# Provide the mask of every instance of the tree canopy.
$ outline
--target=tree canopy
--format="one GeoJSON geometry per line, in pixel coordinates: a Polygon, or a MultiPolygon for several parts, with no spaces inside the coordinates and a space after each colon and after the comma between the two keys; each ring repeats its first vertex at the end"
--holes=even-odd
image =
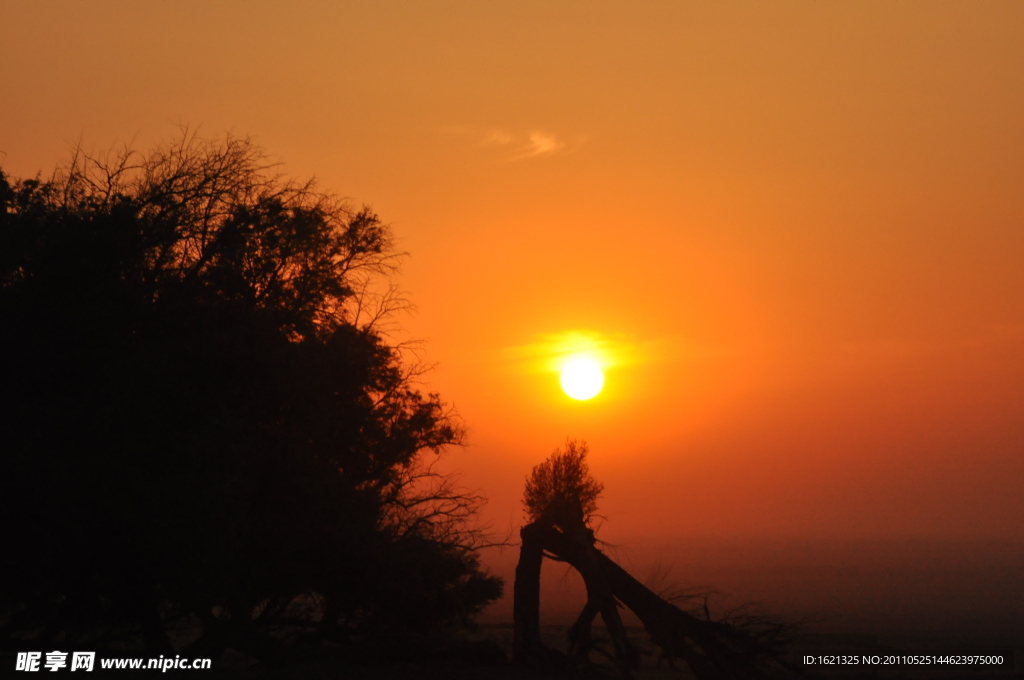
{"type": "Polygon", "coordinates": [[[421,393],[412,367],[379,326],[383,315],[397,303],[390,284],[397,259],[389,229],[373,212],[279,175],[258,148],[243,138],[210,143],[188,134],[145,155],[126,151],[98,159],[79,153],[49,180],[15,180],[0,172],[0,351],[7,408],[0,413],[0,526],[10,548],[1,555],[0,618],[8,643],[40,629],[39,639],[107,640],[141,631],[149,647],[167,649],[166,625],[189,617],[202,621],[201,646],[241,645],[286,622],[329,640],[403,629],[422,629],[469,616],[500,594],[501,582],[480,570],[474,551],[480,536],[471,523],[478,500],[432,470],[438,453],[461,441],[462,427],[438,395],[421,393]]]}
{"type": "Polygon", "coordinates": [[[586,457],[589,452],[586,442],[567,440],[564,450],[556,449],[548,459],[534,467],[526,482],[523,501],[529,521],[537,521],[544,514],[560,507],[570,506],[578,511],[582,519],[587,520],[596,512],[598,499],[603,491],[603,485],[590,475],[586,457]]]}

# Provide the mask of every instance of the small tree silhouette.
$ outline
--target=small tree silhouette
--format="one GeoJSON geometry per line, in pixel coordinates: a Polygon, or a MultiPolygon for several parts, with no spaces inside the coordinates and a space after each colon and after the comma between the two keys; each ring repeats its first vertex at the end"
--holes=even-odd
{"type": "Polygon", "coordinates": [[[558,449],[545,461],[535,467],[526,482],[524,504],[529,521],[520,531],[520,557],[516,568],[513,609],[513,661],[523,666],[548,669],[568,664],[587,666],[593,643],[591,632],[593,622],[599,613],[607,629],[614,660],[626,679],[639,666],[640,656],[629,637],[618,610],[625,606],[635,614],[672,667],[676,658],[684,661],[698,680],[744,679],[787,677],[791,667],[785,657],[785,627],[753,619],[713,620],[706,605],[701,618],[683,610],[643,585],[596,547],[594,531],[586,524],[595,512],[603,486],[591,477],[586,462],[587,444],[569,439],[564,451],[558,449]],[[539,623],[541,566],[545,557],[570,564],[581,576],[587,589],[587,603],[568,633],[568,656],[547,647],[541,640],[539,623]]]}
{"type": "Polygon", "coordinates": [[[534,467],[526,483],[523,503],[530,522],[534,522],[552,509],[578,505],[584,521],[589,521],[597,509],[597,501],[603,490],[603,485],[591,476],[586,459],[589,449],[585,441],[567,440],[564,451],[557,448],[546,461],[534,467]]]}

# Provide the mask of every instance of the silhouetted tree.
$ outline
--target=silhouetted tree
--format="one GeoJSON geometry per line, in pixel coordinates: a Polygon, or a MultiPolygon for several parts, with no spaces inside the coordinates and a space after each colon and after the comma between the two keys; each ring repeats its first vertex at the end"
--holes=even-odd
{"type": "Polygon", "coordinates": [[[38,630],[33,649],[57,639],[102,641],[140,630],[149,648],[168,650],[167,625],[174,620],[202,621],[203,635],[194,648],[208,653],[227,644],[261,653],[300,631],[333,639],[426,628],[468,617],[501,594],[501,581],[482,572],[474,552],[481,537],[470,522],[480,499],[461,491],[431,467],[437,453],[461,440],[461,428],[436,394],[422,395],[399,347],[388,342],[379,322],[400,301],[387,284],[397,260],[388,229],[370,209],[357,210],[308,184],[281,178],[250,141],[232,138],[217,144],[187,134],[145,156],[128,151],[97,160],[80,152],[48,181],[10,179],[0,171],[0,350],[5,408],[0,413],[0,533],[9,547],[0,552],[0,619],[9,642],[38,630]],[[260,637],[286,621],[292,633],[260,637]]]}
{"type": "Polygon", "coordinates": [[[622,605],[632,610],[672,666],[676,658],[683,660],[697,678],[712,680],[790,677],[790,665],[784,660],[784,637],[787,627],[756,619],[714,622],[705,604],[703,621],[645,587],[597,548],[594,532],[588,524],[603,486],[591,477],[586,462],[587,444],[568,441],[564,451],[556,450],[546,461],[535,467],[525,486],[524,503],[529,521],[519,532],[522,540],[515,578],[513,660],[520,665],[550,667],[555,660],[588,665],[593,621],[600,612],[612,645],[612,656],[627,679],[639,663],[638,651],[631,645],[618,610],[622,605]],[[541,644],[539,629],[540,572],[544,556],[572,565],[584,580],[588,601],[568,633],[569,651],[568,659],[541,644]]]}
{"type": "Polygon", "coordinates": [[[528,518],[532,521],[536,521],[546,512],[565,504],[578,505],[584,521],[588,521],[597,509],[596,503],[604,487],[590,475],[586,457],[589,451],[587,443],[567,440],[564,451],[556,449],[548,459],[533,468],[531,475],[526,482],[523,502],[528,518]]]}

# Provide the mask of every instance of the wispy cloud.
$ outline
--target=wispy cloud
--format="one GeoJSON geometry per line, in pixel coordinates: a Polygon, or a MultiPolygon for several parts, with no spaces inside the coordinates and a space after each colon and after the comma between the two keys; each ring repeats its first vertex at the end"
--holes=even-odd
{"type": "Polygon", "coordinates": [[[517,160],[549,155],[553,154],[563,149],[567,146],[565,142],[559,140],[555,134],[537,130],[529,132],[528,140],[524,147],[520,149],[519,153],[508,160],[517,160]]]}
{"type": "Polygon", "coordinates": [[[524,132],[498,128],[473,132],[472,128],[460,127],[442,128],[441,133],[463,138],[476,138],[478,146],[495,150],[500,156],[496,162],[510,162],[552,156],[561,153],[572,152],[583,144],[586,140],[581,134],[572,137],[542,129],[535,129],[524,132]]]}

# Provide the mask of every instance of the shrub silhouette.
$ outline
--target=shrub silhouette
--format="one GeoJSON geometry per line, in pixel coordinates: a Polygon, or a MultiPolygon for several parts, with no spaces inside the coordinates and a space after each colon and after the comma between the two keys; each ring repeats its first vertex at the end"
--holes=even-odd
{"type": "Polygon", "coordinates": [[[529,522],[536,521],[547,512],[564,506],[578,507],[585,522],[596,512],[598,499],[604,487],[590,475],[586,457],[589,451],[587,443],[567,440],[564,451],[557,448],[548,459],[534,467],[526,482],[523,501],[529,522]]]}

